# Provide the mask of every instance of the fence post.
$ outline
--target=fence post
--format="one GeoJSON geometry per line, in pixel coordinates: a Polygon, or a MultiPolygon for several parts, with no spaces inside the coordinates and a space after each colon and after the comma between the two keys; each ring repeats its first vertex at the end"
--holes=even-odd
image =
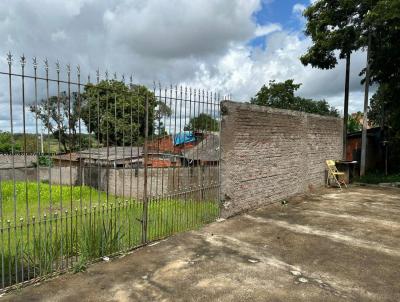
{"type": "Polygon", "coordinates": [[[147,234],[148,214],[148,206],[147,177],[148,171],[147,167],[148,161],[148,142],[149,120],[149,115],[148,96],[146,92],[145,101],[145,126],[144,149],[144,168],[143,201],[142,226],[142,244],[145,244],[147,241],[147,234]]]}

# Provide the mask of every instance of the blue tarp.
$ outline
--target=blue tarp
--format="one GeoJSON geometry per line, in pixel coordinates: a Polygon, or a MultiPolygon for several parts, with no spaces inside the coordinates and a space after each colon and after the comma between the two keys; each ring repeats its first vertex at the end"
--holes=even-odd
{"type": "Polygon", "coordinates": [[[185,132],[181,132],[174,135],[174,146],[186,143],[194,142],[196,141],[196,137],[195,137],[193,132],[191,131],[183,131],[185,132]]]}

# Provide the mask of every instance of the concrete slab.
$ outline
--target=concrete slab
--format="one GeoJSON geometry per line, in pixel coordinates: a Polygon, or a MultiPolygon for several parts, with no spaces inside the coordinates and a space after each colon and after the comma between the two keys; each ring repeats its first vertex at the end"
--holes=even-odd
{"type": "Polygon", "coordinates": [[[85,272],[76,274],[66,274],[36,286],[31,286],[4,296],[3,301],[400,301],[400,189],[359,187],[340,192],[335,189],[325,190],[318,194],[290,199],[287,205],[276,204],[230,219],[209,225],[200,230],[174,236],[157,244],[140,249],[122,258],[93,265],[85,272]]]}

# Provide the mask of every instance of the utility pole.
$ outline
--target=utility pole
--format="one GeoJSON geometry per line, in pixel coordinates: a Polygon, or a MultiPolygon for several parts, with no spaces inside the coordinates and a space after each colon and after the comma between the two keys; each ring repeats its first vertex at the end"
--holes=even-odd
{"type": "Polygon", "coordinates": [[[368,120],[367,116],[368,112],[369,90],[370,80],[370,59],[371,37],[371,31],[369,31],[368,36],[367,62],[366,71],[365,85],[364,108],[363,124],[362,135],[361,156],[360,171],[360,176],[364,176],[365,175],[366,165],[366,158],[367,136],[367,132],[368,120]]]}
{"type": "Polygon", "coordinates": [[[346,160],[347,140],[347,130],[348,116],[349,96],[349,89],[350,69],[350,59],[351,55],[349,51],[346,55],[346,65],[345,86],[344,107],[343,132],[343,160],[346,160]]]}

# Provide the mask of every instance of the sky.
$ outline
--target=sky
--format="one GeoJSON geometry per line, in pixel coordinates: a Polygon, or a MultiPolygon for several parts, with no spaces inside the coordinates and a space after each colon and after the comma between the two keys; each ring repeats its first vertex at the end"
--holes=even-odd
{"type": "MultiPolygon", "coordinates": [[[[39,64],[38,71],[44,73],[43,60],[47,57],[52,71],[58,59],[61,66],[61,73],[65,73],[66,65],[70,64],[73,71],[80,65],[82,75],[90,74],[94,78],[96,68],[104,75],[105,70],[120,75],[133,75],[135,82],[150,85],[154,81],[169,85],[185,85],[219,92],[223,95],[230,95],[233,101],[249,101],[263,85],[272,80],[281,81],[293,79],[302,85],[298,92],[300,96],[317,99],[325,99],[342,112],[343,106],[344,74],[344,61],[340,61],[336,69],[326,71],[303,66],[298,59],[312,43],[304,34],[305,21],[301,12],[310,4],[308,0],[136,0],[1,0],[0,8],[0,71],[7,70],[6,53],[10,50],[14,55],[13,70],[20,70],[19,58],[23,53],[27,58],[26,73],[32,74],[32,57],[37,56],[39,64]]],[[[352,56],[350,92],[350,112],[362,110],[363,88],[360,83],[359,73],[365,64],[365,53],[359,51],[352,56]]],[[[7,124],[8,101],[7,78],[0,75],[0,128],[7,124]]],[[[22,115],[18,113],[18,86],[15,90],[16,120],[22,115]]]]}

